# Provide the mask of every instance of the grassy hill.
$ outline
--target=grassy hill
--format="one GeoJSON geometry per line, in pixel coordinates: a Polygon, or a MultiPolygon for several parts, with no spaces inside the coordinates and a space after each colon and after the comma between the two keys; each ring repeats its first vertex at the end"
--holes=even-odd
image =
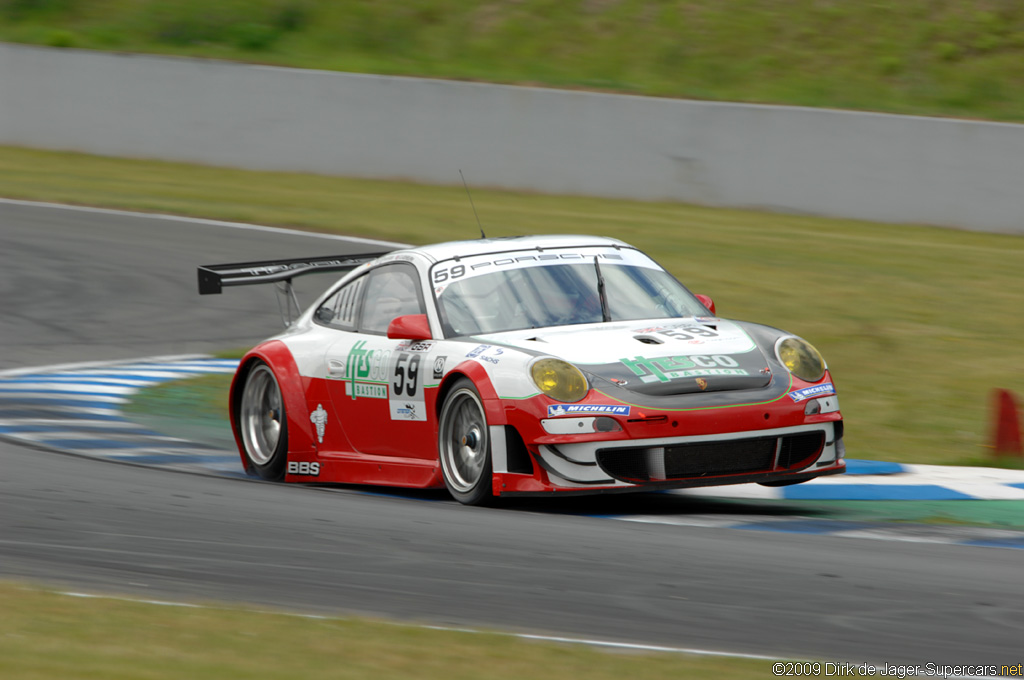
{"type": "Polygon", "coordinates": [[[189,55],[335,70],[479,80],[625,92],[674,97],[772,103],[1024,121],[1024,3],[1008,0],[663,0],[234,0],[0,0],[0,40],[57,46],[189,55]]]}

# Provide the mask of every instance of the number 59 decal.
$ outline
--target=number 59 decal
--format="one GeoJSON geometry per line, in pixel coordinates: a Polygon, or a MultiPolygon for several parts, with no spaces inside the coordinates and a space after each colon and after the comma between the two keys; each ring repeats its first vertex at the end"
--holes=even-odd
{"type": "Polygon", "coordinates": [[[389,397],[389,405],[391,420],[420,421],[427,421],[426,406],[421,381],[421,373],[420,368],[423,357],[422,353],[395,352],[391,370],[391,393],[389,397]]]}
{"type": "Polygon", "coordinates": [[[448,268],[438,269],[433,272],[433,284],[439,284],[444,283],[450,279],[454,280],[460,278],[465,275],[466,270],[465,265],[459,264],[448,268]]]}
{"type": "Polygon", "coordinates": [[[416,397],[421,354],[412,354],[405,352],[400,352],[397,357],[394,371],[393,392],[394,396],[407,396],[411,398],[416,397]]]}

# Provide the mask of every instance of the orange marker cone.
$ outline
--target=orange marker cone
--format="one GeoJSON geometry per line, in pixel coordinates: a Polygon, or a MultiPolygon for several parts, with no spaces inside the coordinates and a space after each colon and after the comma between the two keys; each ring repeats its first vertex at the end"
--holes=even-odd
{"type": "Polygon", "coordinates": [[[996,401],[995,408],[995,419],[993,429],[993,448],[997,456],[1011,456],[1024,457],[1024,448],[1022,444],[1019,410],[1013,393],[1005,389],[995,389],[994,396],[996,401]]]}

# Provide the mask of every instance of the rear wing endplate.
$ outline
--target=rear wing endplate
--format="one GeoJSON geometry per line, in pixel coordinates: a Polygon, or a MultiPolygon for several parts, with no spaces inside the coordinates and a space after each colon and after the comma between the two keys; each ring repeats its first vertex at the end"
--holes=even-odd
{"type": "Polygon", "coordinates": [[[392,251],[351,255],[344,255],[254,262],[206,265],[198,266],[198,286],[200,295],[221,294],[223,287],[282,282],[290,283],[293,277],[316,273],[348,271],[382,256],[392,251]]]}

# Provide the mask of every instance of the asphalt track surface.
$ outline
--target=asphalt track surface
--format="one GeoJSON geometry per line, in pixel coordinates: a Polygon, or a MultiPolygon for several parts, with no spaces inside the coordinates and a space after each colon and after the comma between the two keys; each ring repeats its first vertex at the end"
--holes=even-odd
{"type": "MultiPolygon", "coordinates": [[[[440,493],[287,486],[108,463],[0,443],[0,576],[100,592],[199,601],[241,602],[305,612],[360,613],[434,624],[478,627],[770,656],[878,663],[1015,664],[1024,661],[1024,551],[971,546],[872,541],[824,536],[608,521],[599,514],[708,512],[714,504],[659,495],[513,502],[497,508],[465,508],[440,493]]],[[[279,328],[276,305],[268,288],[235,289],[218,298],[196,295],[195,268],[198,264],[377,250],[379,246],[130,215],[115,215],[0,203],[0,293],[2,297],[0,369],[192,352],[248,345],[279,328]]],[[[307,283],[306,302],[322,283],[307,283]]]]}

